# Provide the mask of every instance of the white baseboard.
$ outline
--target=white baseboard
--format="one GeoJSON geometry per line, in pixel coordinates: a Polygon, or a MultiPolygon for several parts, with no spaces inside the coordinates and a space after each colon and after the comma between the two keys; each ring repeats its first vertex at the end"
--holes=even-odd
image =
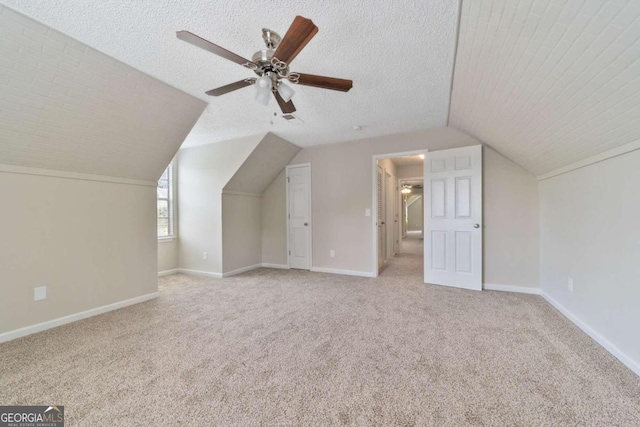
{"type": "Polygon", "coordinates": [[[636,375],[640,376],[640,364],[632,359],[617,347],[577,317],[565,307],[555,300],[542,290],[541,295],[544,299],[594,340],[626,366],[633,371],[636,375]]]}
{"type": "Polygon", "coordinates": [[[175,269],[173,269],[161,271],[158,272],[158,277],[160,277],[175,274],[179,272],[179,269],[177,268],[175,269]]]}
{"type": "Polygon", "coordinates": [[[345,270],[326,268],[316,267],[312,267],[309,271],[315,272],[335,274],[352,276],[367,277],[377,277],[371,272],[359,271],[345,270]]]}
{"type": "Polygon", "coordinates": [[[262,267],[266,268],[281,269],[290,269],[290,267],[288,265],[284,264],[276,264],[266,263],[262,263],[262,267]]]}
{"type": "Polygon", "coordinates": [[[121,301],[81,312],[40,323],[0,334],[0,343],[10,341],[22,337],[70,323],[129,306],[147,301],[159,297],[159,292],[155,292],[144,295],[121,301]]]}
{"type": "Polygon", "coordinates": [[[482,286],[484,290],[489,290],[511,292],[537,295],[541,295],[541,290],[538,288],[533,288],[518,286],[494,284],[486,283],[482,286]]]}
{"type": "Polygon", "coordinates": [[[181,273],[189,274],[207,277],[218,278],[222,278],[224,274],[220,273],[210,272],[195,270],[180,268],[179,267],[178,272],[181,273]]]}
{"type": "Polygon", "coordinates": [[[255,265],[244,267],[238,269],[223,273],[222,277],[225,278],[229,277],[249,271],[262,267],[262,264],[255,264],[255,265]]]}

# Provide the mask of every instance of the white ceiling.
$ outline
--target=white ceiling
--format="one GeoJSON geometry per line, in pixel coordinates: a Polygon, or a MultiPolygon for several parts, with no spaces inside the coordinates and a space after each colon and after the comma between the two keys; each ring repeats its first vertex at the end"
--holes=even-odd
{"type": "Polygon", "coordinates": [[[132,66],[210,103],[207,109],[187,138],[186,147],[270,131],[300,146],[322,144],[446,125],[447,121],[458,12],[458,0],[404,0],[300,1],[287,0],[265,1],[156,0],[116,1],[46,0],[1,0],[6,4],[132,66]],[[254,103],[254,88],[248,88],[216,98],[206,97],[204,91],[252,76],[247,69],[176,39],[175,30],[188,30],[247,58],[262,47],[261,28],[267,27],[284,34],[297,14],[311,18],[320,31],[295,60],[291,70],[354,80],[354,88],[347,93],[297,86],[293,100],[304,124],[292,124],[278,117],[269,123],[277,107],[273,101],[268,108],[254,103]],[[353,125],[362,125],[363,131],[354,132],[353,125]]]}
{"type": "Polygon", "coordinates": [[[150,181],[157,180],[206,106],[204,102],[161,82],[22,15],[0,6],[0,164],[5,165],[66,171],[150,181]]]}
{"type": "Polygon", "coordinates": [[[640,0],[556,0],[491,0],[473,1],[465,0],[462,5],[460,31],[451,104],[450,125],[462,130],[488,144],[534,173],[540,175],[640,138],[640,0]]]}

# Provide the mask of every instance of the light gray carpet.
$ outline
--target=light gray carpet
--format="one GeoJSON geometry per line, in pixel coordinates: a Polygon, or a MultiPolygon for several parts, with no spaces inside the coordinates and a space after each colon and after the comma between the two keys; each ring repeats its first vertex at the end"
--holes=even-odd
{"type": "Polygon", "coordinates": [[[0,404],[64,404],[69,426],[187,425],[192,426],[314,425],[481,426],[640,426],[640,379],[537,296],[492,292],[473,292],[420,284],[420,254],[400,254],[377,280],[306,272],[262,269],[224,280],[178,275],[161,278],[158,299],[0,345],[0,404]]]}

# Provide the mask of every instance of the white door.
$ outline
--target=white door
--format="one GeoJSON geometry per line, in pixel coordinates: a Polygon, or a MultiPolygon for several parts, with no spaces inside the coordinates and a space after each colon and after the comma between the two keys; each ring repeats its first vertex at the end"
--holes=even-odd
{"type": "Polygon", "coordinates": [[[429,152],[424,163],[424,196],[425,279],[426,283],[478,290],[482,289],[482,147],[478,145],[454,149],[429,152]]]}
{"type": "Polygon", "coordinates": [[[385,212],[384,205],[384,172],[381,166],[378,165],[377,170],[377,227],[378,233],[377,232],[378,257],[378,272],[382,268],[385,257],[385,230],[384,223],[385,225],[384,216],[385,212]]]}
{"type": "Polygon", "coordinates": [[[287,193],[288,207],[287,205],[288,227],[289,263],[290,268],[310,270],[311,264],[311,184],[310,165],[299,165],[287,166],[286,170],[287,178],[287,193]]]}

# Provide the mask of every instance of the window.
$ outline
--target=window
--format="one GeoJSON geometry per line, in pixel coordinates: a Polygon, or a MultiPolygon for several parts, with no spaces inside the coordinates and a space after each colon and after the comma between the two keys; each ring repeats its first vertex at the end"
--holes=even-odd
{"type": "Polygon", "coordinates": [[[157,193],[157,234],[159,238],[173,237],[173,216],[174,211],[173,204],[173,164],[169,164],[169,165],[162,175],[158,182],[157,193]]]}

